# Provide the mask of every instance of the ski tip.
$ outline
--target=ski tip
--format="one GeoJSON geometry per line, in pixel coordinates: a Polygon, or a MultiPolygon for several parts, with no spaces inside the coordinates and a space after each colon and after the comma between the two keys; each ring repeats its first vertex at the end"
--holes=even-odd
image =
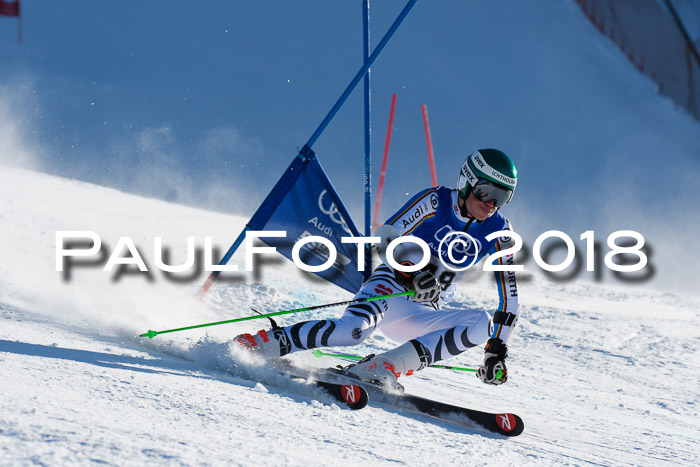
{"type": "Polygon", "coordinates": [[[498,428],[498,432],[509,437],[520,435],[524,429],[524,423],[520,417],[512,413],[494,414],[498,428]]]}
{"type": "Polygon", "coordinates": [[[312,353],[314,357],[321,357],[323,356],[323,352],[319,349],[315,349],[312,353]]]}
{"type": "Polygon", "coordinates": [[[341,392],[343,399],[350,409],[357,410],[364,408],[367,404],[370,397],[365,389],[357,385],[347,384],[349,385],[342,385],[341,392]]]}
{"type": "Polygon", "coordinates": [[[358,410],[364,408],[368,403],[369,399],[369,395],[366,389],[356,384],[345,384],[320,380],[316,380],[315,384],[323,388],[338,401],[346,404],[351,410],[358,410]]]}

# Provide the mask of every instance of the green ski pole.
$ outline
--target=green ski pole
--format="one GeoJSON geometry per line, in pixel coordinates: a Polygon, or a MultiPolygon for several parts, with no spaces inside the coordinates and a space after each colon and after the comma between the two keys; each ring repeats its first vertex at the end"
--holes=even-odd
{"type": "Polygon", "coordinates": [[[414,296],[415,292],[411,290],[405,292],[375,297],[367,297],[341,302],[313,306],[258,315],[244,317],[228,320],[209,323],[159,331],[149,330],[145,333],[141,334],[140,337],[147,337],[151,339],[156,335],[212,326],[232,323],[287,314],[307,311],[336,306],[348,305],[365,302],[403,296],[414,296]]]}
{"type": "MultiPolygon", "coordinates": [[[[319,349],[315,349],[312,354],[316,357],[322,357],[324,356],[342,358],[352,360],[361,360],[363,357],[353,355],[328,353],[324,352],[319,349]]],[[[428,367],[434,368],[454,370],[461,371],[471,372],[475,372],[478,370],[476,368],[472,368],[451,366],[439,365],[432,364],[428,367]]]]}

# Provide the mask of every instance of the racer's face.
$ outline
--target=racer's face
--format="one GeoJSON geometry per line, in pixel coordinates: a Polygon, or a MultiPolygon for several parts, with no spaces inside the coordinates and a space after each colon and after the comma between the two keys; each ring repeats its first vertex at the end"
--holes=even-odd
{"type": "Polygon", "coordinates": [[[472,193],[470,193],[466,200],[466,206],[467,212],[477,220],[482,221],[491,216],[497,211],[495,200],[492,199],[488,201],[481,201],[472,193]]]}

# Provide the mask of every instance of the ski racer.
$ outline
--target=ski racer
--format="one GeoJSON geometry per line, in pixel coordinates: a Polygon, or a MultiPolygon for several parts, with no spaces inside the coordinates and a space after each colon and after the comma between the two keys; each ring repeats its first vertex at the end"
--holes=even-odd
{"type": "MultiPolygon", "coordinates": [[[[499,212],[511,199],[517,183],[517,170],[509,156],[497,149],[479,149],[468,156],[461,167],[456,190],[442,186],[423,190],[414,196],[374,234],[382,239],[377,250],[384,263],[376,268],[354,298],[373,297],[414,290],[414,296],[395,297],[349,305],[339,319],[313,320],[237,336],[234,341],[269,360],[295,352],[314,348],[358,345],[379,328],[385,336],[404,344],[378,355],[371,355],[345,370],[353,376],[398,387],[397,379],[400,374],[409,375],[431,364],[457,355],[471,348],[485,343],[484,361],[475,375],[485,383],[499,385],[507,381],[507,342],[516,323],[519,307],[515,272],[495,270],[499,304],[493,315],[479,309],[442,309],[454,296],[456,284],[469,264],[475,264],[486,255],[497,256],[487,260],[487,264],[511,266],[515,264],[514,254],[505,251],[514,244],[506,232],[486,238],[495,232],[512,231],[511,223],[499,212]],[[387,249],[392,241],[406,236],[419,237],[429,246],[430,262],[418,271],[407,272],[391,267],[387,257],[387,249]]],[[[394,264],[408,270],[421,261],[424,252],[415,243],[404,241],[393,248],[394,264]]]]}

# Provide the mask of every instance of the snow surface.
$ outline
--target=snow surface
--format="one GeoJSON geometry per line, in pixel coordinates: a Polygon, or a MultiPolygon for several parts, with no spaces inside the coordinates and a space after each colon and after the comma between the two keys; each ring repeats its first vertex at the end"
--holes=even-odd
{"type": "MultiPolygon", "coordinates": [[[[485,386],[470,374],[432,369],[402,379],[409,392],[465,406],[521,414],[527,427],[521,437],[509,439],[375,404],[356,412],[341,407],[312,387],[279,377],[276,372],[234,353],[230,345],[233,335],[265,326],[263,320],[156,336],[153,340],[137,337],[140,333],[249,315],[251,310],[275,311],[351,298],[331,285],[301,274],[292,263],[271,256],[258,264],[258,273],[230,274],[216,284],[203,303],[193,299],[205,272],[175,283],[155,269],[150,276],[135,271],[117,276],[91,264],[73,268],[69,280],[55,270],[55,230],[94,230],[111,253],[120,236],[131,236],[149,267],[153,265],[153,237],[161,235],[174,264],[184,259],[187,236],[212,236],[217,247],[225,249],[248,219],[213,213],[123,193],[115,190],[20,169],[1,168],[0,173],[0,365],[0,465],[144,465],[328,465],[404,463],[410,465],[521,465],[562,464],[636,465],[693,465],[699,453],[700,297],[585,282],[555,283],[532,271],[521,286],[523,312],[510,346],[509,382],[501,387],[485,386]]],[[[452,307],[496,307],[496,294],[490,278],[478,275],[462,285],[452,307]]],[[[395,345],[379,333],[351,352],[363,355],[395,345]]],[[[327,366],[338,362],[297,353],[289,359],[302,366],[327,366]]],[[[278,319],[281,324],[302,318],[337,316],[341,310],[321,310],[278,319]]],[[[478,365],[482,354],[478,348],[449,361],[453,364],[478,365]]],[[[243,265],[243,255],[238,252],[231,263],[243,265]]]]}

